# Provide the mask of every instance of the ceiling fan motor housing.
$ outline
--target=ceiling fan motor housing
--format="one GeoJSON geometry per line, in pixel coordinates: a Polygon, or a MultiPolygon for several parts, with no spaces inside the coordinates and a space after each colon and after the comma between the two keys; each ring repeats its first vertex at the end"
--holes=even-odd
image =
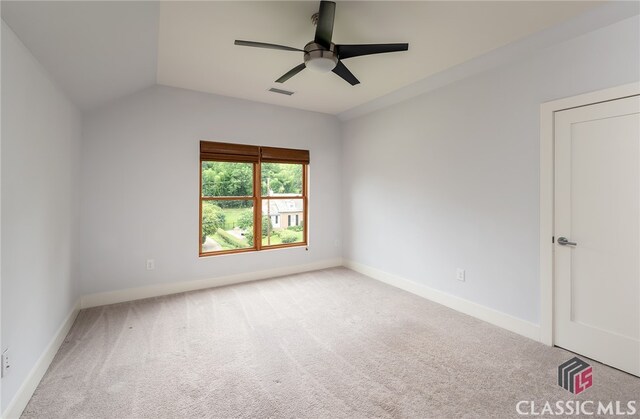
{"type": "Polygon", "coordinates": [[[338,62],[338,57],[335,51],[335,44],[331,43],[329,49],[327,49],[321,45],[313,41],[311,41],[304,46],[304,62],[306,67],[321,73],[325,73],[329,72],[335,68],[338,62]]]}

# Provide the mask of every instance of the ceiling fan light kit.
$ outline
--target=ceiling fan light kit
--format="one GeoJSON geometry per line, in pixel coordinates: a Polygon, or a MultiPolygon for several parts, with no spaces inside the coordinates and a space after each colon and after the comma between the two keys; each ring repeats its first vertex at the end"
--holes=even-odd
{"type": "Polygon", "coordinates": [[[304,50],[286,46],[259,42],[236,40],[235,45],[300,52],[304,52],[303,63],[295,67],[275,81],[279,83],[283,83],[306,68],[321,73],[333,72],[353,86],[361,82],[354,76],[342,62],[342,60],[359,56],[408,50],[408,43],[382,44],[345,45],[337,45],[331,42],[336,6],[335,2],[322,0],[320,4],[319,12],[314,14],[311,19],[316,26],[315,39],[305,45],[304,50]]]}
{"type": "Polygon", "coordinates": [[[323,48],[321,45],[314,42],[309,42],[304,49],[304,61],[305,67],[320,73],[327,73],[333,70],[336,66],[338,62],[338,58],[335,52],[335,44],[331,44],[329,50],[323,48]]]}

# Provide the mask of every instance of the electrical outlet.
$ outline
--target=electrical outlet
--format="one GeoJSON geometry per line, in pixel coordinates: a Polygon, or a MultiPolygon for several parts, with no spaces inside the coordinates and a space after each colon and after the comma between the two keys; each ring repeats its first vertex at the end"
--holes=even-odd
{"type": "Polygon", "coordinates": [[[10,365],[9,349],[7,349],[2,353],[1,358],[1,372],[2,372],[1,376],[4,377],[8,372],[10,368],[11,363],[10,365]]]}
{"type": "Polygon", "coordinates": [[[153,259],[147,259],[146,262],[146,269],[149,270],[154,270],[155,268],[155,260],[153,259]]]}
{"type": "Polygon", "coordinates": [[[465,281],[465,270],[460,268],[457,268],[456,275],[456,279],[460,281],[465,281]]]}

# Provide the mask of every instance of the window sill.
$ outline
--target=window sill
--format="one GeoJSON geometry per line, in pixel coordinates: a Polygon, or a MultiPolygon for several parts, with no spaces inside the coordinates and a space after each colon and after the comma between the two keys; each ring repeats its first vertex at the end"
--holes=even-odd
{"type": "Polygon", "coordinates": [[[259,251],[255,248],[239,249],[228,250],[212,252],[199,253],[199,257],[203,258],[215,256],[229,255],[245,253],[261,252],[264,251],[286,249],[290,248],[303,247],[308,247],[308,242],[300,242],[302,243],[281,244],[277,245],[263,246],[259,251]]]}

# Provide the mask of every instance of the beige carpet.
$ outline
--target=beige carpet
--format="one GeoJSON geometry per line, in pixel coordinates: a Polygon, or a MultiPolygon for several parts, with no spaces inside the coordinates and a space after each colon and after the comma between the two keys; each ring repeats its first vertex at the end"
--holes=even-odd
{"type": "Polygon", "coordinates": [[[313,418],[406,417],[415,418],[516,417],[515,403],[520,400],[550,401],[565,400],[625,401],[640,398],[640,379],[594,362],[594,386],[576,397],[557,385],[556,367],[574,355],[563,350],[547,347],[342,268],[338,268],[91,309],[83,310],[26,409],[23,418],[188,418],[192,417],[313,418]]]}

